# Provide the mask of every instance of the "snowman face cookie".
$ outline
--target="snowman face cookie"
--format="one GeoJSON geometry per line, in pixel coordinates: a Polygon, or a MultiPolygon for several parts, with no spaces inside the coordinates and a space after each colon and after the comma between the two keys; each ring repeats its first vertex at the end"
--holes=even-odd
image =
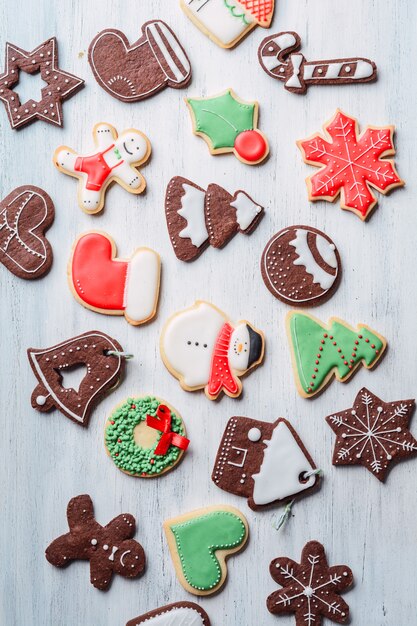
{"type": "Polygon", "coordinates": [[[264,350],[264,335],[244,320],[234,325],[221,310],[207,302],[197,301],[193,306],[172,316],[163,329],[160,345],[161,353],[164,363],[171,373],[178,379],[184,390],[192,391],[204,388],[208,399],[216,399],[222,391],[231,397],[238,397],[242,390],[242,384],[238,377],[243,375],[262,361],[264,350]]]}

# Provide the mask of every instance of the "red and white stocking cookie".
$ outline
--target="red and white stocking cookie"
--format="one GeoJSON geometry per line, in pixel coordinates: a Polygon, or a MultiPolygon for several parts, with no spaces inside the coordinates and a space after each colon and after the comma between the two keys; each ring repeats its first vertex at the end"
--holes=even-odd
{"type": "Polygon", "coordinates": [[[238,397],[243,390],[240,378],[262,362],[264,353],[264,337],[262,332],[254,328],[247,321],[240,321],[235,324],[229,321],[228,317],[214,305],[204,301],[197,301],[193,306],[173,315],[164,326],[160,342],[161,355],[166,367],[179,381],[182,388],[188,391],[204,389],[207,397],[212,400],[217,398],[222,392],[231,397],[238,397]]]}
{"type": "Polygon", "coordinates": [[[266,508],[270,505],[286,502],[317,487],[319,483],[319,472],[303,443],[289,422],[281,417],[274,423],[265,422],[245,417],[231,417],[227,425],[219,447],[212,474],[212,480],[220,488],[230,493],[248,498],[248,505],[254,510],[266,508]]]}
{"type": "Polygon", "coordinates": [[[95,520],[92,500],[89,495],[81,495],[71,499],[67,508],[67,516],[69,528],[69,532],[55,539],[46,549],[45,556],[50,563],[57,567],[65,567],[75,560],[88,560],[90,564],[90,580],[92,585],[99,590],[107,590],[115,573],[127,578],[134,578],[139,576],[144,572],[146,561],[145,553],[140,543],[133,539],[135,532],[135,518],[129,514],[122,514],[112,520],[104,527],[95,520]]]}
{"type": "Polygon", "coordinates": [[[188,179],[177,176],[171,179],[167,187],[165,201],[165,209],[167,225],[172,245],[177,258],[184,261],[193,261],[210,245],[216,248],[224,247],[237,233],[249,234],[255,230],[263,215],[263,207],[254,202],[246,192],[239,190],[232,196],[222,187],[216,184],[210,184],[206,191],[188,179]]]}
{"type": "Polygon", "coordinates": [[[159,296],[160,274],[160,257],[155,251],[146,247],[138,248],[129,259],[116,258],[117,251],[115,243],[105,232],[90,231],[78,237],[74,245],[68,269],[68,278],[71,290],[78,301],[87,308],[100,313],[114,315],[124,315],[127,321],[134,325],[140,325],[152,319],[155,315],[159,296]]]}
{"type": "Polygon", "coordinates": [[[67,146],[59,146],[54,154],[53,161],[58,170],[79,180],[78,187],[78,202],[81,209],[87,213],[93,214],[101,211],[105,203],[105,196],[108,186],[115,181],[130,193],[139,194],[143,192],[146,186],[146,181],[137,168],[147,162],[151,152],[151,145],[147,137],[141,131],[134,129],[127,129],[119,135],[116,128],[107,123],[97,123],[92,130],[96,149],[95,153],[82,156],[67,146]]]}

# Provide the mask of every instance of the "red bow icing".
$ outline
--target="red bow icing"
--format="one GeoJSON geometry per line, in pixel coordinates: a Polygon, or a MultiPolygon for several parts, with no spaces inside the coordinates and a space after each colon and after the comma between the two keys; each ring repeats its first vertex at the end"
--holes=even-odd
{"type": "Polygon", "coordinates": [[[157,412],[157,417],[147,415],[146,422],[148,426],[157,430],[162,431],[162,435],[154,452],[155,455],[165,455],[171,445],[179,448],[184,451],[187,449],[190,442],[187,438],[171,431],[171,413],[169,408],[164,405],[159,405],[157,412]]]}
{"type": "Polygon", "coordinates": [[[213,354],[210,373],[207,390],[210,396],[217,396],[221,390],[223,388],[232,394],[237,394],[239,390],[239,383],[233,375],[229,364],[228,353],[231,337],[233,332],[233,328],[227,321],[222,327],[216,339],[213,354]]]}

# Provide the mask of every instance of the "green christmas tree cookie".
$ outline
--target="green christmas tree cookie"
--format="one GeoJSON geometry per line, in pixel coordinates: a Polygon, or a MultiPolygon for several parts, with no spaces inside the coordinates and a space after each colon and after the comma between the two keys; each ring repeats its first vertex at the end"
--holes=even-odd
{"type": "Polygon", "coordinates": [[[309,398],[320,392],[330,381],[334,373],[338,381],[345,382],[349,379],[360,364],[369,369],[375,366],[381,357],[386,347],[386,340],[377,333],[365,325],[359,324],[356,331],[345,322],[337,318],[331,318],[327,327],[311,315],[298,311],[292,311],[287,316],[287,329],[298,391],[304,397],[309,398]]]}

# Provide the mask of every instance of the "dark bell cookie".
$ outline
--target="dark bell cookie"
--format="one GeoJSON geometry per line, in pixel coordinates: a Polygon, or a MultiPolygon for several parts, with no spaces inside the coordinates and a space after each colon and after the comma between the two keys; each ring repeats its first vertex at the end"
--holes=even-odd
{"type": "Polygon", "coordinates": [[[332,296],[339,284],[342,272],[340,255],[334,243],[325,233],[312,227],[301,225],[297,225],[283,229],[271,238],[264,250],[261,261],[261,271],[264,282],[270,292],[284,303],[296,306],[314,306],[325,301],[332,296]]]}

